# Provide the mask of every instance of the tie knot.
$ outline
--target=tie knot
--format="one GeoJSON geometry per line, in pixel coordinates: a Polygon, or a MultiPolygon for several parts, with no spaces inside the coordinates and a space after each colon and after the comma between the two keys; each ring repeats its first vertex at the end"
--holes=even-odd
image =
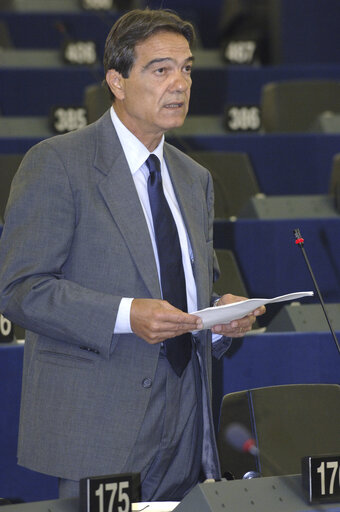
{"type": "Polygon", "coordinates": [[[151,153],[146,161],[146,164],[148,168],[150,173],[157,172],[159,172],[159,174],[161,170],[160,167],[160,162],[159,158],[155,155],[151,153]]]}

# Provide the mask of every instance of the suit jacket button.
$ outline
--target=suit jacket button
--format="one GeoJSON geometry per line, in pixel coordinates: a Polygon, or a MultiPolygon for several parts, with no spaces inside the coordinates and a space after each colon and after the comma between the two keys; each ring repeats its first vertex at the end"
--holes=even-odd
{"type": "Polygon", "coordinates": [[[152,385],[152,380],[149,378],[144,378],[142,382],[142,386],[145,388],[150,388],[152,385]]]}

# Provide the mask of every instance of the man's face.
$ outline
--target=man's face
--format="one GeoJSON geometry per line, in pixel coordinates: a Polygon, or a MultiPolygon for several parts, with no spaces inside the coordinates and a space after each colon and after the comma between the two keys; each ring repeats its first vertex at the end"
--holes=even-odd
{"type": "Polygon", "coordinates": [[[176,33],[163,31],[155,34],[136,46],[135,51],[135,61],[128,78],[124,78],[114,70],[110,70],[107,75],[107,79],[116,97],[114,105],[116,111],[122,122],[150,149],[154,149],[165,131],[182,125],[188,112],[191,83],[191,71],[193,58],[187,40],[181,35],[176,33]]]}

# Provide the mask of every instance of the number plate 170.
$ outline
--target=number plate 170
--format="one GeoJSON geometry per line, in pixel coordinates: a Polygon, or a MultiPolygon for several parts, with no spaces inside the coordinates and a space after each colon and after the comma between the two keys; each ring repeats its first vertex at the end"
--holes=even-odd
{"type": "Polygon", "coordinates": [[[303,485],[308,494],[309,502],[340,502],[340,455],[326,455],[310,456],[302,458],[302,471],[303,485]]]}

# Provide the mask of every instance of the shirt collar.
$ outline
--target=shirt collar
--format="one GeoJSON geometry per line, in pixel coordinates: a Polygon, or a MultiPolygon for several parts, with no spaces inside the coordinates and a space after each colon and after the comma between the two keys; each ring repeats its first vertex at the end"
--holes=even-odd
{"type": "MultiPolygon", "coordinates": [[[[120,120],[112,106],[110,112],[112,121],[115,128],[132,174],[133,174],[143,165],[150,154],[149,150],[144,145],[120,120]]],[[[162,166],[163,160],[164,134],[158,146],[152,153],[156,155],[159,158],[162,166]]]]}

